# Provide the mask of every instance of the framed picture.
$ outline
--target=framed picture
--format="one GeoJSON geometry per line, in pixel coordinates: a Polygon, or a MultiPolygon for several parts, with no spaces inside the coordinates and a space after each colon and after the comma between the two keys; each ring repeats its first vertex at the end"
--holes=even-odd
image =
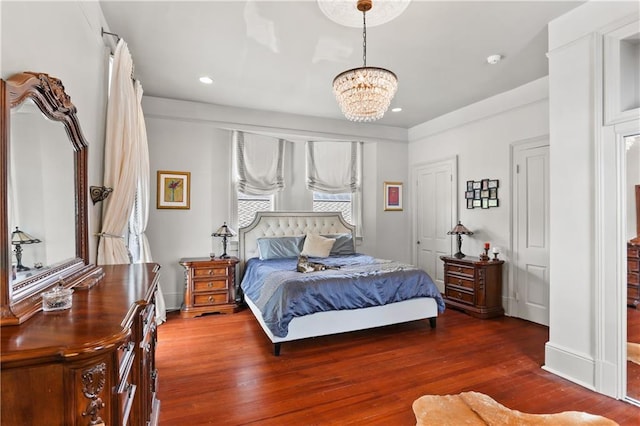
{"type": "Polygon", "coordinates": [[[481,189],[481,182],[479,181],[473,181],[473,188],[474,190],[479,189],[481,189]]]}
{"type": "Polygon", "coordinates": [[[403,209],[402,201],[403,195],[403,184],[400,182],[384,182],[384,211],[402,211],[403,209]]]}
{"type": "Polygon", "coordinates": [[[472,199],[467,199],[467,209],[472,209],[474,208],[473,204],[474,200],[472,199]]]}
{"type": "Polygon", "coordinates": [[[488,183],[488,187],[489,189],[494,188],[498,188],[499,186],[499,180],[489,180],[488,183]]]}
{"type": "Polygon", "coordinates": [[[482,190],[486,190],[489,189],[489,179],[482,179],[481,184],[481,188],[482,190]]]}
{"type": "Polygon", "coordinates": [[[489,194],[489,199],[496,199],[498,198],[497,193],[498,193],[498,189],[496,188],[490,188],[488,192],[489,194]]]}
{"type": "Polygon", "coordinates": [[[157,209],[190,209],[190,172],[166,171],[157,171],[157,209]]]}
{"type": "Polygon", "coordinates": [[[480,199],[481,197],[480,198],[481,190],[479,189],[475,189],[474,192],[474,197],[472,198],[476,199],[480,199]]]}
{"type": "Polygon", "coordinates": [[[481,190],[481,198],[489,198],[489,190],[481,190]]]}
{"type": "Polygon", "coordinates": [[[465,198],[468,199],[473,199],[474,197],[474,191],[472,190],[465,192],[465,198]]]}
{"type": "Polygon", "coordinates": [[[488,209],[489,207],[489,199],[487,198],[482,198],[482,203],[481,207],[484,209],[488,209]]]}
{"type": "Polygon", "coordinates": [[[481,201],[480,199],[474,199],[473,201],[473,205],[474,209],[476,207],[480,207],[482,206],[481,201]]]}
{"type": "Polygon", "coordinates": [[[499,205],[499,200],[497,199],[488,199],[488,207],[498,207],[499,205]]]}
{"type": "Polygon", "coordinates": [[[472,191],[473,189],[474,181],[470,180],[468,181],[466,181],[466,191],[472,191]]]}

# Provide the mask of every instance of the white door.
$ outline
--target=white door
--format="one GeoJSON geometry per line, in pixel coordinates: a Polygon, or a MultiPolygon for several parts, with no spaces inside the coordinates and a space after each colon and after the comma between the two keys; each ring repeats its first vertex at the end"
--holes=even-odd
{"type": "Polygon", "coordinates": [[[456,157],[439,162],[416,166],[413,171],[415,185],[414,210],[414,229],[417,235],[414,253],[414,263],[430,275],[442,293],[444,290],[444,275],[443,266],[440,256],[452,254],[452,237],[446,234],[454,227],[457,211],[457,203],[456,190],[457,186],[456,157]]]}
{"type": "Polygon", "coordinates": [[[514,273],[515,311],[511,315],[544,325],[549,325],[549,152],[548,139],[514,145],[513,165],[514,199],[513,205],[514,246],[513,259],[514,273]]]}

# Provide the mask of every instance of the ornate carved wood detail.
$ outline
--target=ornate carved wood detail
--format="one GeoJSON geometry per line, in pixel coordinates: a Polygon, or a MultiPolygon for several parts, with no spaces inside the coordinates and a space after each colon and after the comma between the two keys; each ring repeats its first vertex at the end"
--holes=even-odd
{"type": "Polygon", "coordinates": [[[479,268],[478,273],[478,289],[481,293],[485,291],[486,279],[486,270],[483,268],[479,268]]]}
{"type": "Polygon", "coordinates": [[[81,376],[82,380],[82,389],[84,396],[91,401],[89,401],[85,410],[82,414],[83,417],[90,416],[89,426],[97,426],[105,424],[100,416],[100,411],[105,405],[100,396],[104,388],[106,380],[106,363],[101,363],[83,371],[81,376]]]}

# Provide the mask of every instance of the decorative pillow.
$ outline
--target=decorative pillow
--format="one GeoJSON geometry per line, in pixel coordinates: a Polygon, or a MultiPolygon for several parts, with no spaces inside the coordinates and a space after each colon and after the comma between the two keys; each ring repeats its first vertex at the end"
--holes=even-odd
{"type": "Polygon", "coordinates": [[[346,233],[342,234],[333,234],[323,235],[324,237],[329,238],[333,238],[336,240],[330,252],[330,255],[350,255],[355,254],[355,250],[353,237],[351,233],[346,233]]]}
{"type": "Polygon", "coordinates": [[[260,259],[264,260],[280,258],[296,257],[300,254],[305,236],[288,236],[286,237],[262,237],[257,239],[258,250],[260,259]]]}
{"type": "Polygon", "coordinates": [[[315,257],[328,257],[334,244],[337,239],[330,238],[326,238],[320,235],[316,234],[312,234],[308,233],[306,236],[301,254],[301,255],[315,257]]]}

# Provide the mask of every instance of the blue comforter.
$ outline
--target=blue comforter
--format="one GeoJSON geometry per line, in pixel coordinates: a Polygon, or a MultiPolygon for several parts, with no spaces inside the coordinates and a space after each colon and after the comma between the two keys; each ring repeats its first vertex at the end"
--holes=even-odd
{"type": "Polygon", "coordinates": [[[445,306],[441,294],[427,273],[413,266],[393,261],[378,259],[363,254],[357,254],[317,259],[309,257],[309,261],[340,268],[308,273],[296,272],[297,258],[262,260],[254,257],[247,262],[241,286],[245,294],[261,311],[265,323],[275,336],[284,337],[288,334],[288,326],[292,318],[322,311],[352,309],[376,306],[421,297],[431,297],[435,299],[440,313],[444,312],[445,306]]]}

